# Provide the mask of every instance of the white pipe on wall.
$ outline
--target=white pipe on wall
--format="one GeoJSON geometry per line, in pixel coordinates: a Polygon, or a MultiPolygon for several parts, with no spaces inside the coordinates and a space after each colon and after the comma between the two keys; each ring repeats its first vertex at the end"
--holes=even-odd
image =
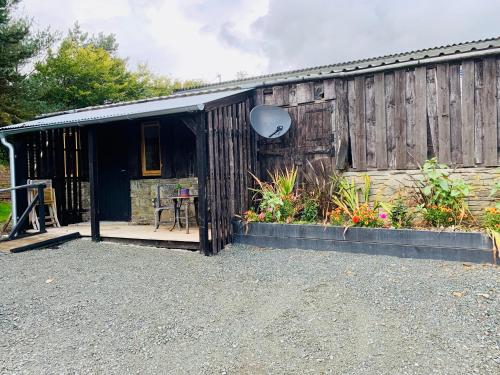
{"type": "MultiPolygon", "coordinates": [[[[8,148],[9,152],[10,179],[12,188],[16,186],[15,183],[15,154],[13,145],[7,141],[5,135],[2,134],[0,137],[1,142],[8,148]]],[[[16,194],[16,190],[12,190],[11,193],[12,220],[14,227],[17,223],[17,209],[16,194]]]]}

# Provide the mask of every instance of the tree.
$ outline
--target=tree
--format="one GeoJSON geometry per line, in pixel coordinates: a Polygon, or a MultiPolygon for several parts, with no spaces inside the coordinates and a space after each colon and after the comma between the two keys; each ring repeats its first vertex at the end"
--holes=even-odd
{"type": "Polygon", "coordinates": [[[22,94],[22,84],[25,76],[22,72],[22,67],[28,63],[44,49],[48,46],[51,41],[51,36],[47,31],[34,33],[32,30],[32,25],[30,20],[24,18],[16,19],[12,18],[12,13],[19,0],[0,0],[0,125],[4,125],[19,121],[25,117],[22,94]]]}
{"type": "Polygon", "coordinates": [[[54,110],[60,110],[90,106],[126,100],[136,97],[141,90],[140,84],[131,72],[127,70],[125,60],[112,55],[104,49],[91,44],[83,45],[67,37],[61,44],[57,52],[49,52],[46,60],[36,64],[36,71],[30,78],[30,84],[36,97],[34,99],[45,103],[45,107],[54,110]]]}
{"type": "Polygon", "coordinates": [[[49,50],[46,60],[36,64],[35,73],[30,77],[25,86],[25,91],[30,97],[36,112],[49,112],[98,105],[115,102],[167,95],[171,94],[177,90],[200,85],[201,81],[188,81],[184,82],[153,74],[145,64],[139,66],[136,72],[128,71],[127,66],[127,60],[119,57],[117,53],[118,44],[113,34],[107,35],[100,32],[97,36],[82,32],[77,23],[62,42],[56,52],[49,50]]]}
{"type": "Polygon", "coordinates": [[[146,64],[140,64],[134,74],[141,88],[141,92],[138,93],[138,98],[146,98],[164,96],[170,95],[177,91],[184,90],[197,87],[203,84],[203,80],[189,80],[183,81],[171,78],[167,76],[153,74],[146,64]]]}
{"type": "Polygon", "coordinates": [[[107,35],[100,31],[97,35],[92,34],[90,37],[88,32],[82,31],[80,26],[78,22],[75,22],[73,28],[68,31],[67,39],[73,41],[78,45],[82,47],[93,46],[97,48],[101,48],[114,56],[117,52],[119,45],[116,40],[115,34],[107,34],[107,35]]]}

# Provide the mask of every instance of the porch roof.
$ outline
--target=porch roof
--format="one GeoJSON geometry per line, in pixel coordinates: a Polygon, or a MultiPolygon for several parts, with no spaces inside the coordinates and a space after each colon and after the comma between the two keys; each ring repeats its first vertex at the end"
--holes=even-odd
{"type": "Polygon", "coordinates": [[[46,129],[105,123],[114,121],[135,119],[145,117],[187,112],[193,112],[203,110],[206,104],[251,90],[245,89],[219,91],[195,95],[184,94],[172,95],[167,97],[163,97],[91,107],[56,113],[45,117],[22,123],[6,126],[0,129],[0,134],[7,135],[46,129]]]}

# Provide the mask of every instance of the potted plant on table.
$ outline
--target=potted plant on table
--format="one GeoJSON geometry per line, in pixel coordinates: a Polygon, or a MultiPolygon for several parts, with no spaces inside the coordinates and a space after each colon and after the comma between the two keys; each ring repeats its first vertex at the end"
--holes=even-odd
{"type": "Polygon", "coordinates": [[[190,197],[189,188],[185,188],[179,183],[176,184],[176,188],[178,191],[178,193],[180,197],[190,197]]]}

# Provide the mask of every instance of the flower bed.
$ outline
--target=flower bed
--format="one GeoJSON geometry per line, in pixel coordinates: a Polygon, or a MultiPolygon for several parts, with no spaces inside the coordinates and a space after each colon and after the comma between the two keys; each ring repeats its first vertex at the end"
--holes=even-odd
{"type": "MultiPolygon", "coordinates": [[[[378,201],[376,192],[372,191],[370,177],[366,174],[362,185],[349,180],[336,171],[329,173],[323,164],[315,168],[310,162],[308,169],[300,171],[304,182],[297,185],[298,168],[270,173],[270,182],[263,181],[254,176],[256,187],[253,191],[253,207],[244,214],[243,221],[235,224],[236,241],[259,246],[287,248],[291,247],[319,250],[332,250],[422,258],[476,262],[495,262],[500,246],[500,202],[496,199],[494,207],[488,207],[481,218],[474,217],[468,208],[467,199],[471,192],[471,186],[461,179],[451,177],[449,167],[433,159],[427,160],[421,168],[421,176],[413,179],[413,186],[405,186],[401,192],[388,201],[378,201]]],[[[496,181],[491,188],[491,197],[497,197],[500,191],[500,181],[496,181]]]]}
{"type": "Polygon", "coordinates": [[[234,242],[262,247],[275,248],[296,248],[310,250],[333,251],[395,256],[405,258],[431,259],[479,263],[490,263],[495,261],[493,255],[493,244],[491,238],[485,234],[477,232],[444,232],[408,229],[394,229],[353,227],[347,228],[329,225],[265,223],[245,223],[241,221],[234,221],[234,242]]]}
{"type": "MultiPolygon", "coordinates": [[[[427,160],[421,168],[421,176],[413,179],[413,186],[404,186],[399,193],[389,200],[381,201],[377,199],[377,192],[372,191],[370,176],[366,175],[362,184],[356,184],[354,180],[349,180],[337,171],[330,172],[321,164],[317,169],[309,162],[309,170],[287,169],[270,173],[270,182],[263,181],[254,176],[257,188],[251,189],[254,193],[252,207],[243,215],[243,222],[247,224],[246,228],[257,228],[255,234],[244,232],[238,227],[236,232],[239,238],[259,246],[311,248],[321,250],[335,249],[393,255],[479,262],[494,260],[494,264],[500,248],[500,201],[496,201],[495,207],[488,207],[481,218],[474,217],[468,207],[467,200],[471,192],[471,186],[462,179],[450,177],[451,168],[434,159],[427,160]],[[286,229],[273,229],[276,233],[266,234],[268,229],[260,229],[264,223],[279,225],[268,227],[286,229]],[[296,183],[299,173],[303,176],[302,184],[296,183]],[[282,236],[281,230],[287,230],[282,236]]],[[[491,197],[497,197],[500,192],[500,181],[496,181],[491,190],[491,197]]]]}

